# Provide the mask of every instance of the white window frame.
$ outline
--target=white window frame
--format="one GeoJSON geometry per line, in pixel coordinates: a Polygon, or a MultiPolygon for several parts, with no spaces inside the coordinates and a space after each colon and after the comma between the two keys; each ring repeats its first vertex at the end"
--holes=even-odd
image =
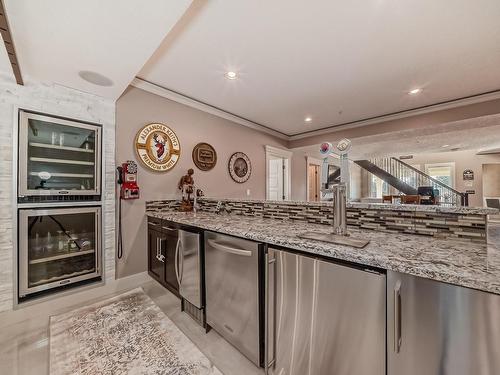
{"type": "Polygon", "coordinates": [[[270,199],[269,184],[269,161],[272,156],[282,158],[287,160],[286,177],[286,188],[284,188],[284,192],[285,200],[291,200],[291,166],[292,152],[287,150],[272,146],[266,144],[265,148],[266,158],[265,156],[266,164],[266,178],[265,182],[266,186],[266,199],[268,200],[270,199]]]}
{"type": "Polygon", "coordinates": [[[452,184],[451,188],[455,189],[456,183],[456,178],[455,180],[456,172],[455,168],[456,170],[455,162],[444,162],[440,163],[435,163],[425,164],[425,173],[430,176],[429,172],[429,168],[438,167],[451,167],[451,178],[452,184]]]}

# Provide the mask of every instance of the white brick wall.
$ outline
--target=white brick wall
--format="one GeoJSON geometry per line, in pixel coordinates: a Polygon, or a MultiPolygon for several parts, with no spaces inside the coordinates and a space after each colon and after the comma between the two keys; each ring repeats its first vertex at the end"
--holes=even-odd
{"type": "Polygon", "coordinates": [[[115,278],[115,126],[115,105],[114,101],[68,88],[55,84],[44,84],[27,80],[24,86],[18,86],[11,78],[0,73],[0,311],[12,310],[14,298],[13,280],[13,257],[16,250],[15,246],[12,242],[14,216],[12,180],[16,178],[13,174],[12,162],[14,154],[17,150],[13,148],[12,140],[13,132],[17,125],[14,121],[14,111],[16,107],[102,124],[103,128],[103,141],[104,147],[103,166],[105,170],[105,177],[103,183],[103,212],[104,226],[103,230],[104,248],[104,265],[106,280],[111,280],[115,278]]]}

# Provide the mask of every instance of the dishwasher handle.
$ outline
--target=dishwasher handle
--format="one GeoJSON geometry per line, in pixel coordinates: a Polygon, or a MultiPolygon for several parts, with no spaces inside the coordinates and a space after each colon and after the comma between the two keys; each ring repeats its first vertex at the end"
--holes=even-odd
{"type": "Polygon", "coordinates": [[[215,249],[223,251],[229,253],[237,255],[251,257],[252,255],[252,251],[232,247],[219,243],[212,239],[208,239],[208,244],[215,249]]]}
{"type": "Polygon", "coordinates": [[[265,375],[270,375],[270,369],[276,364],[276,291],[276,274],[277,270],[276,253],[273,258],[270,259],[269,252],[266,252],[265,257],[266,268],[265,271],[265,340],[264,348],[265,352],[264,359],[264,369],[265,375]],[[273,280],[272,284],[273,292],[273,301],[270,303],[270,275],[269,275],[271,267],[273,268],[273,280]],[[269,311],[272,305],[272,319],[273,323],[272,330],[272,344],[270,344],[270,326],[269,328],[270,315],[269,311]],[[270,345],[272,345],[272,358],[270,358],[269,353],[270,345]]]}
{"type": "Polygon", "coordinates": [[[180,236],[177,241],[175,253],[174,258],[175,272],[177,281],[180,287],[180,281],[179,262],[179,256],[180,240],[181,242],[180,236]]]}
{"type": "Polygon", "coordinates": [[[401,287],[401,281],[398,281],[395,286],[394,291],[394,350],[396,353],[400,353],[402,342],[402,310],[401,287]]]}

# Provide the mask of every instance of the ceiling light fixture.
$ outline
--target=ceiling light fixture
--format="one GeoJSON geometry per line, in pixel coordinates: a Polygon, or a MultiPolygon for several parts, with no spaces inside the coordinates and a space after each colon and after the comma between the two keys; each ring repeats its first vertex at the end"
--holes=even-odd
{"type": "Polygon", "coordinates": [[[303,120],[307,123],[308,123],[312,122],[312,118],[311,117],[307,117],[303,120]]]}
{"type": "Polygon", "coordinates": [[[237,73],[233,71],[228,71],[227,73],[226,71],[225,77],[231,80],[235,80],[237,77],[237,73]]]}
{"type": "Polygon", "coordinates": [[[407,93],[410,95],[414,95],[418,94],[423,90],[419,88],[416,88],[411,90],[407,93]]]}

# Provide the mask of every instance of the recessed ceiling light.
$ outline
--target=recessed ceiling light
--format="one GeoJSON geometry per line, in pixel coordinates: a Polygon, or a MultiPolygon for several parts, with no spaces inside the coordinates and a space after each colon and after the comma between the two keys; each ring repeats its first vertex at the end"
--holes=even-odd
{"type": "Polygon", "coordinates": [[[312,122],[312,118],[311,117],[307,117],[303,120],[307,123],[308,123],[312,122]]]}
{"type": "Polygon", "coordinates": [[[112,80],[105,76],[99,73],[91,71],[80,71],[78,74],[82,79],[86,81],[95,85],[108,87],[113,85],[114,84],[112,80]]]}
{"type": "Polygon", "coordinates": [[[423,90],[419,88],[417,88],[410,90],[408,93],[408,94],[413,95],[415,95],[421,92],[423,90]]]}
{"type": "Polygon", "coordinates": [[[237,73],[233,71],[228,71],[227,73],[226,71],[225,77],[231,80],[233,80],[237,78],[237,73]]]}
{"type": "Polygon", "coordinates": [[[450,146],[451,145],[446,144],[441,146],[442,148],[446,148],[450,146]]]}

